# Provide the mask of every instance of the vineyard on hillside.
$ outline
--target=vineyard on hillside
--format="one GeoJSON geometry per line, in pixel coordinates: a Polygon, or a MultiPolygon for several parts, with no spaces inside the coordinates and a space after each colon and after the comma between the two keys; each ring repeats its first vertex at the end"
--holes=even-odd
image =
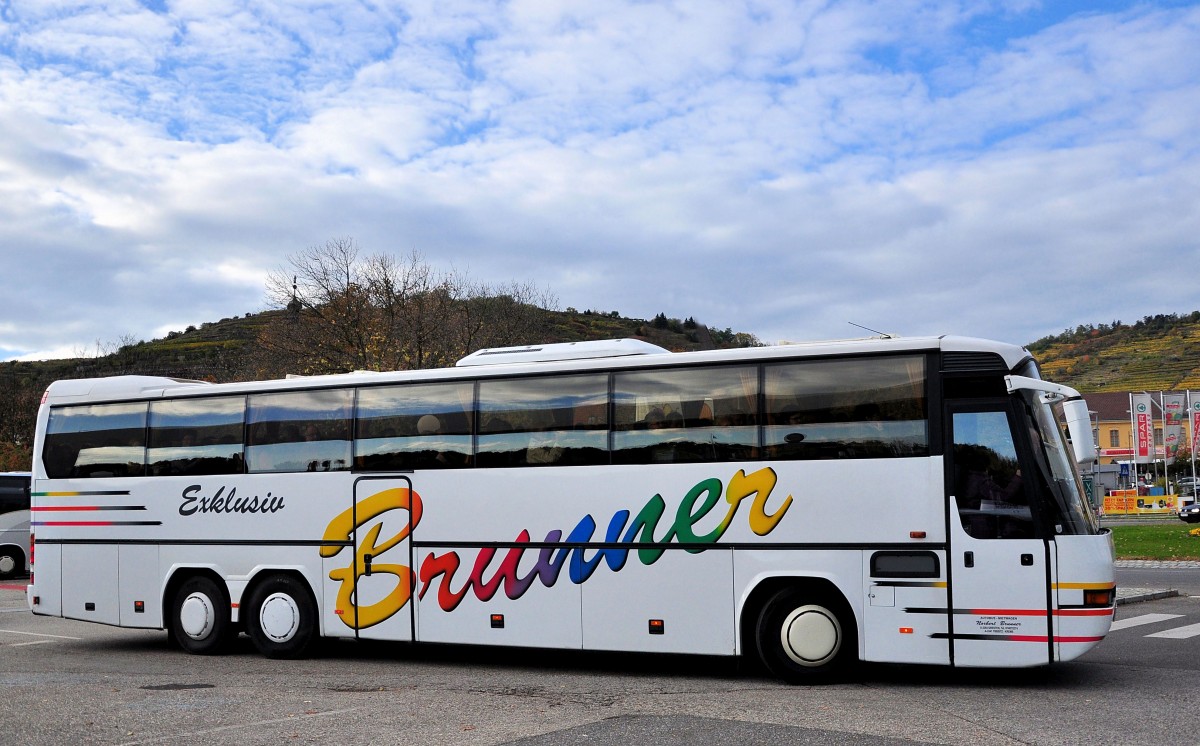
{"type": "Polygon", "coordinates": [[[1070,385],[1085,393],[1140,390],[1200,390],[1200,310],[1184,316],[1162,315],[1147,317],[1132,325],[1116,322],[1068,330],[1059,335],[1039,340],[1028,346],[1039,360],[1044,377],[1070,385]]]}

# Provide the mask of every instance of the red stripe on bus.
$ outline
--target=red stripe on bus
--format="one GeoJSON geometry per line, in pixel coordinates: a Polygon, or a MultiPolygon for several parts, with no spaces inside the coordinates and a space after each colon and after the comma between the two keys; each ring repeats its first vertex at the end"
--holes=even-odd
{"type": "Polygon", "coordinates": [[[1111,607],[1107,608],[1070,609],[1058,609],[1054,611],[1054,616],[1107,616],[1114,613],[1114,608],[1111,607]]]}
{"type": "Polygon", "coordinates": [[[1047,642],[1049,638],[1046,636],[1024,635],[1014,635],[1010,636],[1002,637],[1002,639],[1006,639],[1011,641],[1028,642],[1039,642],[1043,643],[1047,642]]]}
{"type": "MultiPolygon", "coordinates": [[[[1045,643],[1051,639],[1046,636],[1028,635],[1013,635],[1011,636],[997,636],[997,639],[1002,640],[1025,642],[1032,642],[1045,643]]],[[[1105,639],[1101,636],[1074,637],[1072,636],[1054,636],[1054,642],[1063,643],[1081,643],[1098,642],[1105,639]]]]}
{"type": "Polygon", "coordinates": [[[972,615],[983,616],[1045,616],[1048,612],[1044,609],[967,609],[963,613],[972,615]]]}
{"type": "Polygon", "coordinates": [[[89,526],[93,527],[100,526],[109,526],[118,525],[118,522],[112,521],[46,521],[42,522],[36,522],[36,526],[89,526]]]}
{"type": "MultiPolygon", "coordinates": [[[[1036,609],[968,609],[958,613],[980,616],[1046,616],[1046,610],[1036,609]]],[[[1068,609],[1057,609],[1052,612],[1056,616],[1100,616],[1111,615],[1114,610],[1111,606],[1106,608],[1068,609]]]]}

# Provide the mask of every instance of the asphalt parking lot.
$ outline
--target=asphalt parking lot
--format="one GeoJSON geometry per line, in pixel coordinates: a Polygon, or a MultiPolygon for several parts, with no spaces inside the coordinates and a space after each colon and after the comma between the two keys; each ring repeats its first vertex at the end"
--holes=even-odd
{"type": "Polygon", "coordinates": [[[722,658],[623,655],[339,641],[324,644],[313,658],[299,661],[268,660],[259,656],[245,636],[223,657],[188,656],[168,644],[165,632],[121,629],[29,614],[22,590],[0,587],[0,721],[6,729],[3,743],[39,746],[65,744],[177,744],[182,745],[311,743],[530,744],[724,744],[775,743],[900,745],[925,743],[1000,746],[1023,744],[1196,744],[1190,719],[1170,698],[1138,697],[1138,708],[1128,706],[1131,695],[1153,691],[1187,692],[1200,674],[1200,656],[1191,656],[1200,638],[1172,639],[1162,636],[1200,620],[1200,599],[1181,596],[1119,607],[1118,616],[1129,625],[1081,660],[1049,668],[1025,670],[958,670],[904,666],[866,666],[847,681],[821,686],[787,686],[750,667],[722,658]]]}

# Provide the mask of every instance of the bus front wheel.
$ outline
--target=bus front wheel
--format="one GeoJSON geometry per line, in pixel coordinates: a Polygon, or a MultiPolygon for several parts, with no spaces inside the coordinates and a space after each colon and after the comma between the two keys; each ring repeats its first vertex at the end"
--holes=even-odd
{"type": "Polygon", "coordinates": [[[849,610],[824,594],[807,594],[799,590],[787,589],[777,593],[765,604],[758,618],[756,640],[760,658],[772,673],[791,683],[816,682],[844,672],[856,657],[855,625],[849,610]]]}
{"type": "Polygon", "coordinates": [[[251,595],[247,609],[246,630],[257,649],[265,656],[271,658],[298,658],[303,656],[317,635],[316,607],[311,595],[303,582],[290,575],[277,575],[257,586],[251,595]]]}
{"type": "Polygon", "coordinates": [[[221,588],[210,577],[196,576],[185,581],[180,587],[174,598],[171,615],[171,633],[174,640],[182,649],[193,654],[209,655],[220,652],[231,636],[230,606],[221,588]]]}

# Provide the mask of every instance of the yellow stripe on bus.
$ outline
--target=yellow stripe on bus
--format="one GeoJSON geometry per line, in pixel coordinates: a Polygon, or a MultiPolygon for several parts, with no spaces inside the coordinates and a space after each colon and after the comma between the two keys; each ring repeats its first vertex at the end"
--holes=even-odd
{"type": "Polygon", "coordinates": [[[1116,587],[1115,581],[1107,583],[1057,583],[1052,586],[1054,589],[1067,590],[1067,589],[1074,590],[1098,590],[1111,589],[1116,587]]]}

